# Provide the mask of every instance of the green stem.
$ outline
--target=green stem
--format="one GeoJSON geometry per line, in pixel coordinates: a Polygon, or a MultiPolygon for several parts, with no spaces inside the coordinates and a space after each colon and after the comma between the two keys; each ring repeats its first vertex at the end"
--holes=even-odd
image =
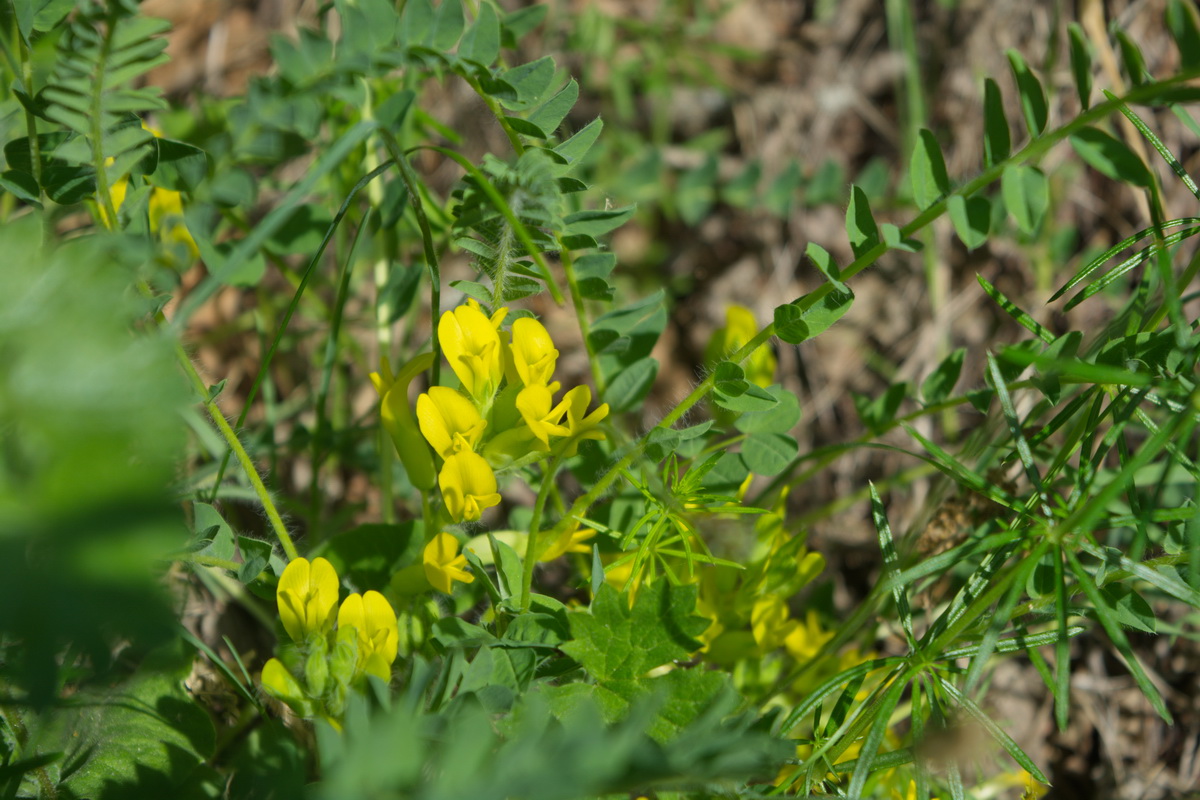
{"type": "Polygon", "coordinates": [[[520,604],[521,612],[527,611],[531,604],[531,591],[534,569],[537,562],[540,527],[546,502],[555,484],[555,477],[563,459],[561,453],[552,458],[542,477],[542,482],[535,503],[530,523],[524,558],[520,604]]]}
{"type": "MultiPolygon", "coordinates": [[[[31,164],[33,175],[38,186],[39,200],[44,206],[46,199],[43,185],[40,143],[37,132],[36,118],[30,109],[23,107],[30,152],[31,164]]],[[[34,97],[32,59],[28,47],[18,33],[18,51],[20,62],[20,74],[23,85],[22,90],[30,97],[34,97]]]]}
{"type": "Polygon", "coordinates": [[[179,342],[175,342],[175,350],[177,358],[202,400],[202,403],[246,474],[267,515],[281,546],[289,560],[298,558],[298,553],[276,507],[255,466],[236,434],[215,402],[210,398],[208,389],[192,361],[179,342]]]}
{"type": "Polygon", "coordinates": [[[603,397],[606,389],[606,384],[591,343],[589,339],[590,329],[590,324],[587,317],[584,299],[580,293],[578,281],[574,268],[571,252],[565,248],[561,248],[561,261],[566,279],[582,340],[588,359],[597,397],[603,397]]]}

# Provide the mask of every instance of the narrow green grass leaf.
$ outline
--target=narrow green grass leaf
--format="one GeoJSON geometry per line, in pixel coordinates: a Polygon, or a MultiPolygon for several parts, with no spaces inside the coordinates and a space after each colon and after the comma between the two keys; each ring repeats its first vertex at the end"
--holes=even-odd
{"type": "MultiPolygon", "coordinates": [[[[1058,629],[1037,634],[1023,634],[997,639],[991,652],[1002,654],[1025,651],[1055,643],[1060,635],[1058,629]]],[[[953,661],[964,658],[972,658],[983,652],[982,644],[947,650],[936,657],[940,661],[953,661]]],[[[1072,625],[1067,628],[1067,637],[1074,637],[1087,632],[1090,628],[1080,625],[1072,625]]],[[[1014,581],[1014,588],[1023,589],[1022,582],[1014,581]]]]}
{"type": "Polygon", "coordinates": [[[1006,52],[1016,83],[1026,126],[1031,137],[1036,138],[1044,132],[1048,121],[1048,106],[1045,91],[1040,81],[1034,74],[1021,54],[1013,48],[1006,52]]]}
{"type": "MultiPolygon", "coordinates": [[[[1200,189],[1185,168],[1171,151],[1138,115],[1124,103],[1120,103],[1118,107],[1122,113],[1154,147],[1161,157],[1195,197],[1200,200],[1200,189]]],[[[1115,102],[1119,99],[1106,90],[1105,95],[1111,101],[1115,102]]]]}
{"type": "Polygon", "coordinates": [[[1087,571],[1072,552],[1065,550],[1065,554],[1070,564],[1072,572],[1092,604],[1096,614],[1109,637],[1125,662],[1138,686],[1150,704],[1168,725],[1173,724],[1173,718],[1166,706],[1161,694],[1149,679],[1133,651],[1125,634],[1117,620],[1114,611],[1087,571]]]}
{"type": "Polygon", "coordinates": [[[1011,150],[1011,135],[1000,89],[997,83],[992,78],[986,78],[984,86],[984,163],[986,167],[994,166],[1008,158],[1011,150]]]}
{"type": "Polygon", "coordinates": [[[1076,87],[1082,110],[1086,111],[1090,106],[1090,97],[1092,89],[1092,56],[1090,44],[1081,26],[1077,22],[1072,22],[1067,25],[1070,43],[1070,61],[1072,76],[1076,87]]]}
{"type": "Polygon", "coordinates": [[[977,280],[986,293],[1007,313],[1016,321],[1048,345],[1054,342],[1055,336],[997,289],[981,275],[977,274],[977,280]]]}
{"type": "Polygon", "coordinates": [[[1187,0],[1169,0],[1165,14],[1166,24],[1177,45],[1183,69],[1195,69],[1200,66],[1200,26],[1197,21],[1197,12],[1195,6],[1187,0]]]}
{"type": "Polygon", "coordinates": [[[1166,236],[1133,255],[1108,271],[1074,296],[1064,304],[1064,310],[1070,310],[1082,302],[1103,291],[1110,285],[1160,252],[1199,233],[1200,227],[1188,229],[1166,236]]]}
{"type": "MultiPolygon", "coordinates": [[[[1155,235],[1156,228],[1145,228],[1122,240],[1094,258],[1078,270],[1076,274],[1055,292],[1051,296],[1048,302],[1052,302],[1065,294],[1084,280],[1093,272],[1121,252],[1141,240],[1155,235]]],[[[1184,217],[1163,222],[1157,228],[1163,230],[1168,228],[1200,223],[1200,217],[1184,217]]]]}
{"type": "Polygon", "coordinates": [[[910,164],[910,178],[913,189],[913,196],[919,209],[927,208],[950,191],[950,184],[943,155],[939,144],[933,133],[926,129],[920,129],[919,139],[914,149],[910,164]]]}
{"type": "Polygon", "coordinates": [[[986,356],[990,375],[1019,457],[1027,477],[1040,498],[1042,515],[1048,518],[1052,516],[1049,506],[1049,502],[1037,466],[1034,462],[1032,452],[1024,435],[1022,426],[1009,393],[1006,382],[993,353],[989,351],[986,356]]]}
{"type": "Polygon", "coordinates": [[[866,782],[871,773],[871,769],[879,753],[879,749],[889,728],[891,716],[899,702],[908,682],[895,678],[878,704],[870,708],[874,716],[867,734],[863,742],[847,791],[849,797],[862,797],[866,782]]]}
{"type": "Polygon", "coordinates": [[[878,539],[883,557],[885,573],[892,577],[892,592],[901,625],[911,652],[916,652],[917,642],[913,630],[912,612],[904,586],[896,579],[899,575],[899,561],[895,548],[892,532],[883,505],[873,482],[869,483],[871,503],[872,519],[877,531],[878,539]]]}
{"type": "Polygon", "coordinates": [[[1041,783],[1046,784],[1049,780],[1041,770],[1013,739],[969,698],[964,695],[949,681],[939,675],[938,679],[943,690],[993,737],[1020,766],[1041,783]]]}

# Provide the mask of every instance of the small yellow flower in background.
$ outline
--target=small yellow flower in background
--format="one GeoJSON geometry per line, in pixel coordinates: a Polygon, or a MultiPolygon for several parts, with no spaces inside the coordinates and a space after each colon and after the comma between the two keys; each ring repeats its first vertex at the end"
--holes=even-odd
{"type": "Polygon", "coordinates": [[[510,350],[514,370],[521,383],[527,387],[538,385],[545,386],[551,383],[559,351],[555,347],[546,328],[538,320],[528,317],[522,317],[513,322],[512,329],[512,344],[510,350]]]}
{"type": "Polygon", "coordinates": [[[192,261],[199,257],[199,251],[195,241],[185,224],[181,193],[177,191],[154,187],[149,198],[148,215],[150,230],[159,234],[164,242],[183,244],[187,249],[192,261]]]}
{"type": "MultiPolygon", "coordinates": [[[[744,306],[733,304],[726,308],[726,324],[715,332],[706,351],[706,360],[714,364],[725,359],[746,344],[758,333],[759,327],[753,312],[744,306]]],[[[776,359],[769,347],[764,346],[757,348],[743,365],[746,379],[750,382],[765,388],[773,383],[777,364],[776,359]]]]}
{"type": "MultiPolygon", "coordinates": [[[[892,791],[892,795],[895,800],[916,800],[917,796],[917,786],[915,780],[910,780],[907,790],[903,795],[897,790],[893,789],[892,791]]],[[[937,798],[931,798],[931,800],[937,800],[937,798]]]]}
{"type": "Polygon", "coordinates": [[[570,434],[570,429],[559,424],[566,409],[565,401],[552,408],[553,396],[559,385],[555,383],[548,386],[537,384],[527,385],[517,396],[516,407],[532,434],[548,449],[550,436],[562,437],[570,434]]]}
{"type": "Polygon", "coordinates": [[[370,373],[370,377],[381,399],[380,411],[382,425],[391,438],[401,461],[413,485],[426,492],[436,484],[436,473],[433,458],[414,420],[407,396],[409,383],[416,375],[433,365],[433,353],[425,353],[409,361],[394,376],[386,356],[381,359],[379,372],[370,373]]]}
{"type": "Polygon", "coordinates": [[[338,615],[338,628],[352,627],[356,630],[358,643],[358,668],[369,674],[375,675],[386,682],[391,678],[391,665],[396,659],[398,648],[398,630],[396,613],[383,595],[376,591],[367,591],[365,595],[351,594],[343,602],[338,615]]]}
{"type": "Polygon", "coordinates": [[[768,595],[755,602],[751,614],[751,629],[756,643],[765,651],[773,650],[781,644],[790,632],[788,608],[783,599],[776,595],[768,595]]]}
{"type": "Polygon", "coordinates": [[[285,629],[294,641],[302,644],[312,632],[323,633],[331,629],[334,621],[333,613],[337,604],[339,581],[335,570],[328,560],[319,557],[310,562],[304,558],[298,558],[290,562],[281,576],[277,588],[277,600],[280,617],[285,629]]]}
{"type": "Polygon", "coordinates": [[[483,457],[472,452],[463,452],[452,455],[446,459],[438,478],[446,508],[455,522],[474,521],[480,518],[484,509],[499,504],[501,497],[498,493],[495,475],[491,467],[483,457]]]}
{"type": "Polygon", "coordinates": [[[546,546],[538,557],[539,562],[549,562],[569,552],[590,553],[590,547],[583,543],[595,537],[596,531],[586,527],[581,528],[577,521],[573,526],[566,530],[546,546]]]}
{"type": "Polygon", "coordinates": [[[499,332],[499,325],[507,314],[507,308],[498,309],[490,318],[484,315],[477,301],[469,300],[467,304],[443,313],[438,325],[438,334],[441,348],[451,368],[459,379],[464,390],[482,407],[489,404],[503,377],[503,362],[499,332]]]}
{"type": "Polygon", "coordinates": [[[466,396],[457,390],[438,386],[433,386],[418,398],[416,406],[417,419],[421,432],[432,447],[444,459],[461,452],[473,452],[480,440],[487,423],[481,416],[474,403],[466,396]]]}
{"type": "Polygon", "coordinates": [[[430,584],[437,590],[447,594],[451,594],[454,581],[469,583],[474,582],[474,576],[465,569],[467,562],[465,555],[459,553],[459,545],[455,537],[446,532],[441,532],[426,545],[423,552],[423,563],[425,574],[430,584]]]}
{"type": "Polygon", "coordinates": [[[789,654],[797,661],[803,663],[808,661],[815,657],[823,645],[835,635],[833,631],[827,631],[821,628],[817,613],[810,608],[806,614],[804,622],[792,621],[790,630],[786,635],[783,643],[789,654]]]}
{"type": "Polygon", "coordinates": [[[585,439],[602,440],[606,437],[603,432],[596,429],[600,422],[608,416],[609,408],[607,403],[602,404],[589,414],[584,415],[592,399],[590,386],[580,385],[568,391],[559,406],[565,406],[567,420],[566,425],[570,439],[570,443],[564,454],[569,457],[576,454],[579,442],[585,439]]]}

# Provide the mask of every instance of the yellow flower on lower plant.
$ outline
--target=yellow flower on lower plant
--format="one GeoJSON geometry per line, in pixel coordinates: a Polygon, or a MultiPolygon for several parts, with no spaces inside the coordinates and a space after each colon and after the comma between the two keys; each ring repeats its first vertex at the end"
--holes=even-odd
{"type": "Polygon", "coordinates": [[[396,659],[398,648],[398,630],[396,613],[383,595],[376,591],[368,591],[363,595],[351,594],[342,603],[338,616],[338,628],[353,627],[357,633],[358,653],[358,668],[369,674],[375,675],[386,682],[391,678],[391,665],[396,659]]]}
{"type": "Polygon", "coordinates": [[[810,660],[815,657],[825,643],[834,637],[834,632],[825,630],[821,627],[818,616],[815,610],[809,609],[805,616],[804,622],[793,621],[791,627],[784,639],[783,643],[789,654],[797,661],[802,663],[810,660]]]}
{"type": "Polygon", "coordinates": [[[582,527],[577,522],[565,530],[545,547],[537,558],[541,562],[551,561],[569,552],[588,553],[591,549],[583,543],[595,537],[596,531],[590,528],[582,527]]]}
{"type": "Polygon", "coordinates": [[[551,382],[559,353],[555,347],[548,332],[541,322],[530,317],[524,317],[516,319],[512,326],[512,343],[509,351],[511,356],[513,370],[522,384],[527,387],[538,385],[546,386],[551,382]]]}
{"type": "Polygon", "coordinates": [[[590,386],[580,385],[568,391],[559,405],[565,407],[569,443],[563,454],[569,457],[576,454],[579,442],[585,439],[603,440],[606,436],[596,428],[602,420],[606,418],[609,412],[609,407],[607,403],[602,404],[589,414],[585,413],[592,398],[590,386]]]}
{"type": "Polygon", "coordinates": [[[497,483],[493,470],[483,457],[472,452],[461,452],[446,458],[438,480],[446,507],[455,522],[473,521],[479,519],[486,508],[499,504],[501,497],[497,491],[497,483]]]}
{"type": "Polygon", "coordinates": [[[310,562],[304,558],[297,558],[290,562],[280,577],[277,587],[277,600],[280,617],[285,629],[294,641],[301,644],[313,633],[324,633],[331,629],[334,621],[333,613],[337,604],[339,581],[335,570],[328,560],[319,557],[310,562]]]}
{"type": "Polygon", "coordinates": [[[549,449],[549,436],[562,437],[570,434],[570,429],[559,424],[566,409],[565,402],[553,407],[553,394],[560,384],[554,383],[549,386],[537,384],[528,385],[517,395],[516,406],[526,425],[543,446],[549,449]]]}
{"type": "Polygon", "coordinates": [[[485,315],[476,301],[469,299],[467,303],[443,314],[438,324],[438,335],[441,348],[451,368],[459,379],[465,392],[470,395],[482,409],[488,406],[503,377],[503,360],[498,329],[507,313],[507,308],[501,308],[490,317],[485,315]]]}
{"type": "Polygon", "coordinates": [[[777,595],[768,595],[756,601],[751,612],[751,628],[755,641],[763,651],[773,650],[786,640],[794,624],[789,618],[789,612],[786,602],[777,595]]]}
{"type": "Polygon", "coordinates": [[[474,582],[474,576],[465,569],[467,562],[466,555],[459,553],[459,544],[453,535],[442,531],[425,546],[423,553],[423,564],[426,577],[431,585],[437,590],[447,594],[451,594],[454,581],[469,583],[474,582]]]}
{"type": "Polygon", "coordinates": [[[487,424],[472,401],[458,390],[434,385],[425,393],[418,397],[416,408],[418,424],[424,437],[442,458],[448,458],[457,453],[474,451],[480,440],[487,424]]]}

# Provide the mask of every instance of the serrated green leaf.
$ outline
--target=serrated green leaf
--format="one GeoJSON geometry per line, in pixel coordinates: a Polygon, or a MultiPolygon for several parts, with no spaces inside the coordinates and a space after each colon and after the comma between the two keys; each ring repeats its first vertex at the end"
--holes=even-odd
{"type": "Polygon", "coordinates": [[[919,208],[925,209],[950,191],[950,184],[943,155],[940,146],[932,132],[921,128],[918,142],[913,152],[910,167],[910,178],[913,188],[913,196],[919,208]]]}
{"type": "Polygon", "coordinates": [[[1090,106],[1090,98],[1092,87],[1092,57],[1090,44],[1081,26],[1075,22],[1070,22],[1068,26],[1070,45],[1070,59],[1071,71],[1081,105],[1082,110],[1087,110],[1090,106]]]}
{"type": "Polygon", "coordinates": [[[1150,186],[1153,179],[1148,169],[1142,160],[1122,142],[1101,130],[1085,126],[1070,136],[1070,143],[1080,157],[1093,168],[1112,179],[1144,187],[1150,186]]]}
{"type": "Polygon", "coordinates": [[[1036,137],[1045,131],[1048,120],[1048,107],[1046,95],[1042,85],[1019,52],[1010,48],[1006,53],[1016,82],[1024,118],[1031,137],[1036,137]]]}
{"type": "Polygon", "coordinates": [[[1049,203],[1049,186],[1045,175],[1036,167],[1012,164],[1005,168],[1001,180],[1002,193],[1006,208],[1016,222],[1021,231],[1030,236],[1039,228],[1049,203]]]}
{"type": "Polygon", "coordinates": [[[709,620],[694,614],[697,590],[694,585],[675,586],[668,580],[661,580],[640,588],[631,609],[627,594],[618,592],[606,583],[595,597],[589,611],[576,611],[568,614],[572,640],[560,648],[577,661],[595,678],[600,681],[637,680],[652,669],[688,657],[703,645],[695,639],[708,628],[709,620]]]}
{"type": "Polygon", "coordinates": [[[947,208],[956,233],[968,250],[973,250],[986,243],[990,230],[992,211],[991,205],[987,198],[978,195],[966,198],[956,194],[947,199],[947,208]]]}

